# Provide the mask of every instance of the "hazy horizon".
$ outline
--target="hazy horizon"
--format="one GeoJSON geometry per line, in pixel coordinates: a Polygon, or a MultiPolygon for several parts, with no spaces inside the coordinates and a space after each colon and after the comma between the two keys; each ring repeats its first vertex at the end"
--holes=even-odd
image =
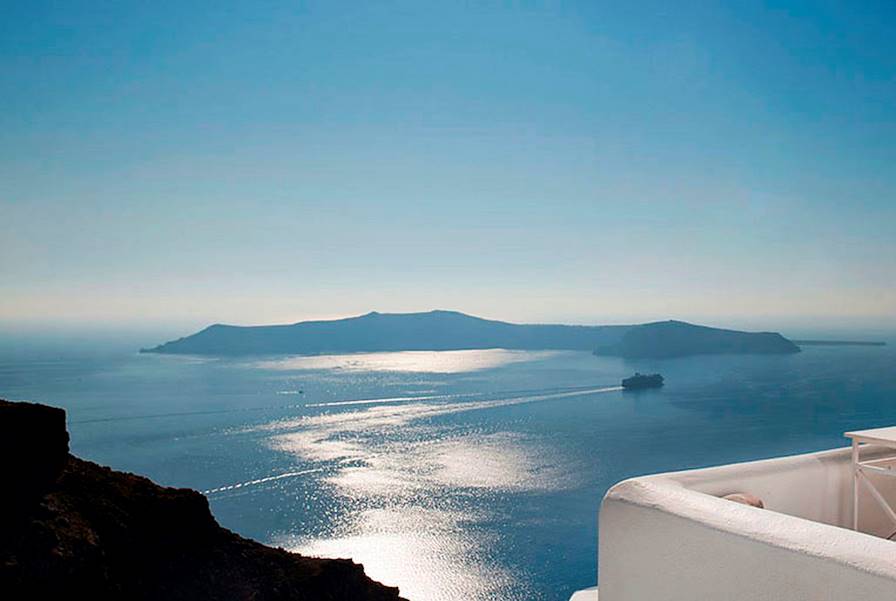
{"type": "Polygon", "coordinates": [[[484,319],[516,323],[539,324],[596,325],[625,325],[674,320],[716,327],[749,330],[787,330],[805,332],[855,332],[896,331],[896,317],[816,315],[708,315],[680,314],[574,315],[552,314],[540,311],[506,311],[482,312],[472,309],[443,306],[417,308],[413,307],[396,309],[373,307],[342,312],[306,314],[298,311],[281,319],[258,319],[249,314],[223,319],[215,316],[172,319],[144,319],[137,316],[124,319],[77,319],[39,318],[13,320],[0,318],[0,332],[39,333],[58,331],[135,332],[191,332],[216,324],[243,326],[285,325],[307,321],[334,320],[360,316],[371,312],[388,313],[419,313],[437,310],[455,311],[484,319]]]}
{"type": "MultiPolygon", "coordinates": [[[[83,351],[136,351],[195,333],[218,321],[150,322],[140,320],[120,323],[98,322],[50,323],[13,323],[0,321],[0,351],[15,354],[22,350],[59,352],[69,347],[76,354],[83,351]]],[[[789,320],[760,316],[749,318],[683,318],[679,316],[669,316],[653,319],[602,319],[580,320],[559,318],[538,320],[510,319],[497,315],[483,315],[466,311],[460,311],[477,317],[519,323],[534,323],[580,325],[624,325],[676,319],[707,326],[750,331],[776,331],[791,339],[849,339],[879,341],[896,344],[896,323],[883,320],[879,322],[851,322],[833,319],[821,320],[808,317],[802,320],[789,320]]],[[[279,325],[321,319],[325,320],[359,316],[371,311],[367,310],[344,315],[325,315],[279,322],[261,323],[248,320],[244,322],[232,322],[227,325],[279,325]]],[[[389,311],[378,308],[379,313],[402,313],[418,311],[389,311]]],[[[439,307],[443,310],[459,309],[439,307]]]]}

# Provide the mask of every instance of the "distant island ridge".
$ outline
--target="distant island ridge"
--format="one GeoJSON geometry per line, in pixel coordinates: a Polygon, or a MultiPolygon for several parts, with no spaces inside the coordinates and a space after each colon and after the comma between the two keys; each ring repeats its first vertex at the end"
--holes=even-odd
{"type": "Polygon", "coordinates": [[[776,332],[747,332],[703,326],[674,320],[633,325],[600,325],[518,324],[480,318],[454,311],[436,310],[416,313],[370,313],[355,317],[322,321],[308,321],[285,325],[241,326],[215,324],[196,333],[139,352],[152,353],[227,356],[275,354],[334,354],[364,352],[465,350],[499,348],[514,350],[565,350],[588,351],[598,355],[632,358],[668,358],[704,354],[780,354],[797,353],[801,349],[793,342],[776,332]]]}

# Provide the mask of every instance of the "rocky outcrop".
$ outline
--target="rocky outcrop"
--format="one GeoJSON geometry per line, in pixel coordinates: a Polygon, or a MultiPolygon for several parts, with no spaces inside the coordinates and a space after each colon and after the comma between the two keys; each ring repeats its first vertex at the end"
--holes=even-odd
{"type": "Polygon", "coordinates": [[[264,546],[220,527],[211,514],[206,498],[194,490],[162,487],[143,477],[113,470],[69,455],[64,410],[35,404],[0,401],[0,478],[4,484],[0,508],[0,596],[4,600],[54,598],[173,600],[185,599],[268,600],[399,600],[398,590],[374,582],[365,575],[362,566],[349,561],[311,558],[264,546]]]}
{"type": "Polygon", "coordinates": [[[0,505],[19,505],[33,502],[49,489],[58,478],[65,467],[69,456],[69,437],[66,427],[65,411],[61,409],[32,403],[16,403],[0,400],[0,478],[4,484],[4,491],[0,498],[0,505]]]}

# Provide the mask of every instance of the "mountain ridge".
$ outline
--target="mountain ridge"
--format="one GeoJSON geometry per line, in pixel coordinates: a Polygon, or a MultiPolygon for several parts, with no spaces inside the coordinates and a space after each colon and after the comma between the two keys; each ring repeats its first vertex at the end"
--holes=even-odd
{"type": "Polygon", "coordinates": [[[776,332],[743,332],[697,325],[675,320],[626,325],[520,324],[477,317],[454,311],[439,309],[433,311],[413,313],[382,313],[374,311],[362,315],[332,320],[318,320],[263,326],[241,326],[213,324],[193,334],[140,351],[147,353],[211,355],[317,354],[358,352],[467,350],[497,348],[516,350],[575,350],[622,357],[666,357],[713,353],[750,353],[779,354],[800,352],[795,344],[776,332]]]}

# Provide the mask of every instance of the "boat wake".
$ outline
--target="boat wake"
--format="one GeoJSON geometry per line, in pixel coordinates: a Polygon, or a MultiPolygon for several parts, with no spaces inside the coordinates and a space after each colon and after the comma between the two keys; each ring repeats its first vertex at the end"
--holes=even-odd
{"type": "Polygon", "coordinates": [[[266,477],[230,485],[209,489],[201,492],[205,495],[210,495],[233,490],[237,490],[242,488],[274,481],[320,472],[326,471],[330,468],[316,468],[289,472],[273,476],[266,477]]]}

